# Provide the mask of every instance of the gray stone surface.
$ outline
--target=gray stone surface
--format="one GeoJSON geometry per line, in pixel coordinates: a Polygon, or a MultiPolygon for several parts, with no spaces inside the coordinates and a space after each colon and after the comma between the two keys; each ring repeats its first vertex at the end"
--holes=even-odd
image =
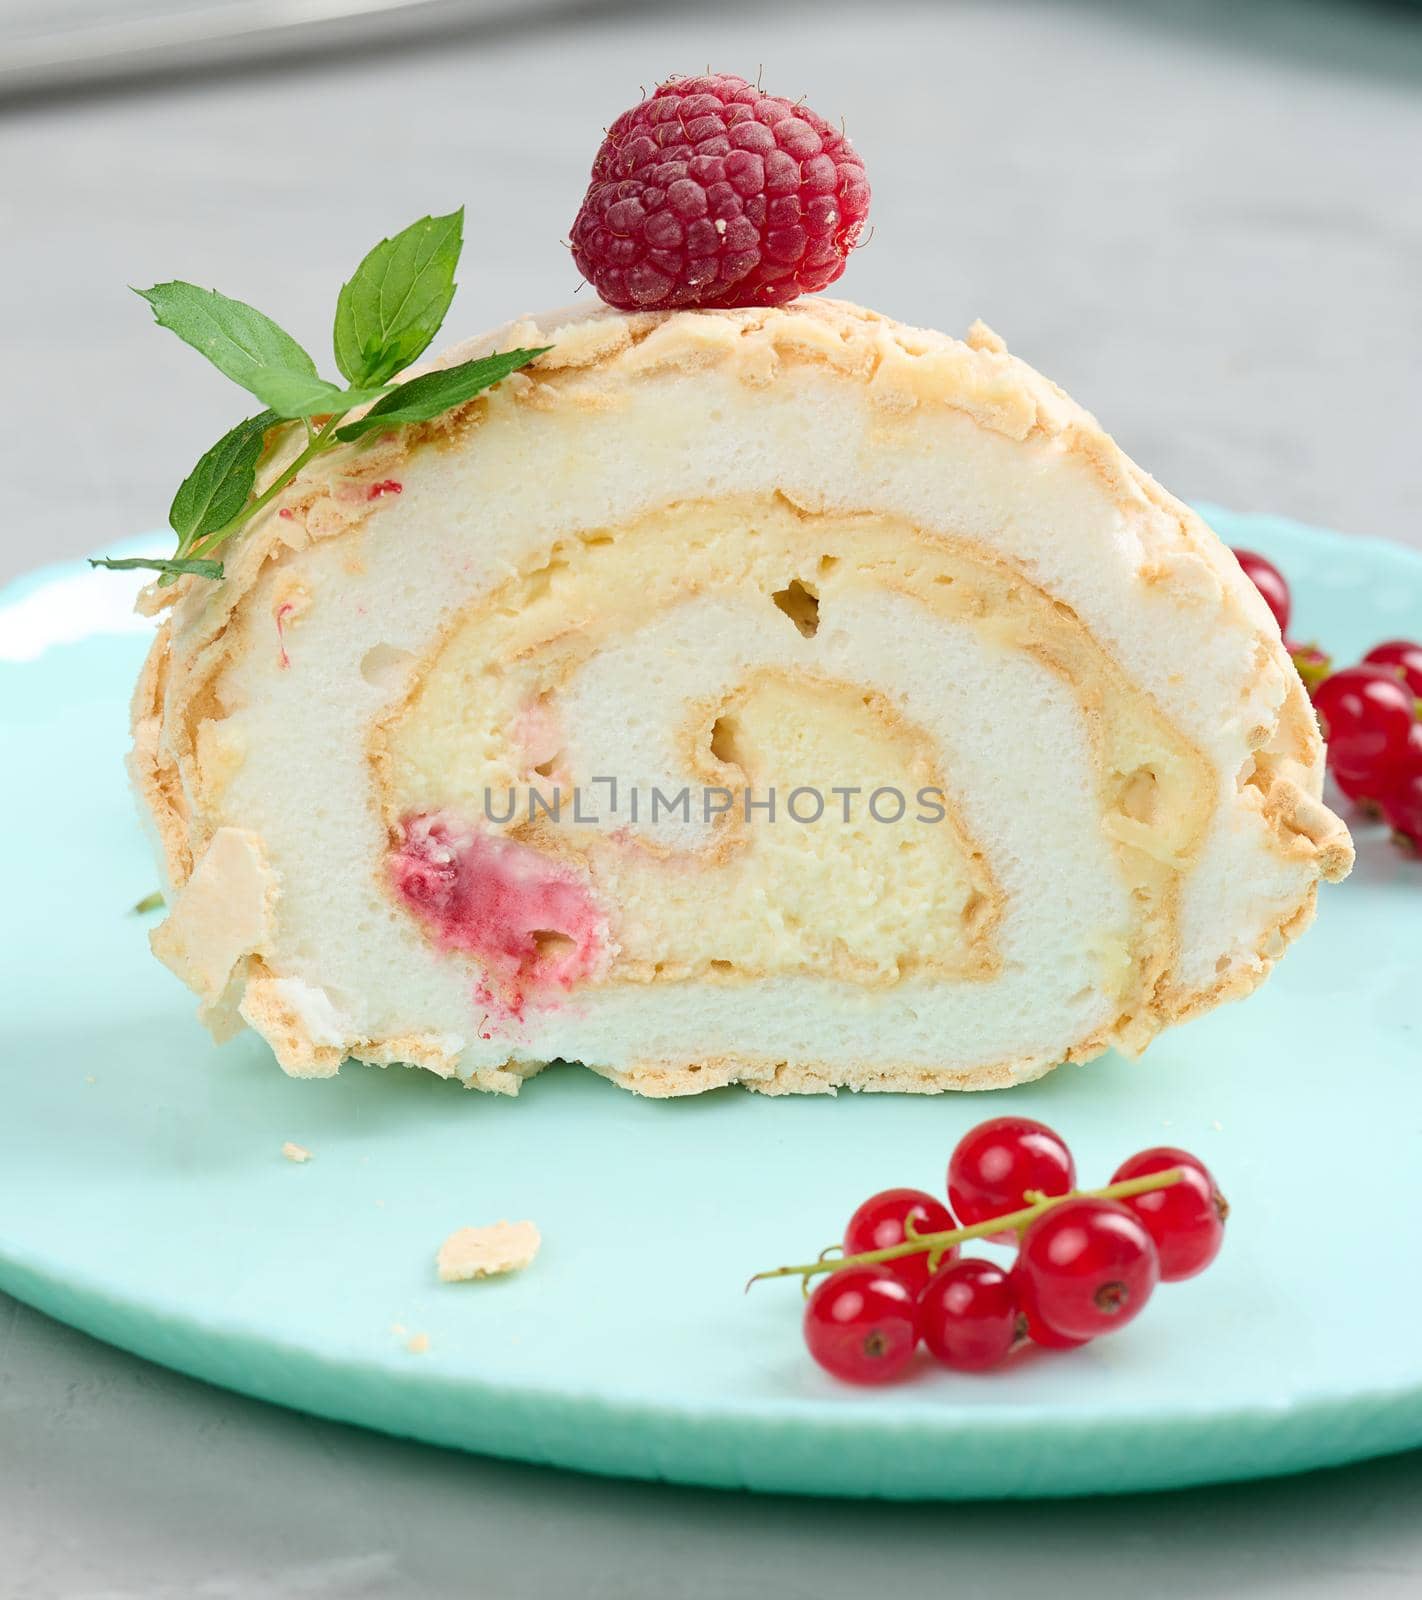
{"type": "MultiPolygon", "coordinates": [[[[1102,417],[1131,452],[1176,492],[1422,544],[1422,457],[1415,440],[1422,353],[1422,7],[1334,3],[833,4],[633,9],[426,46],[21,108],[0,119],[0,302],[5,306],[0,577],[160,524],[172,489],[198,453],[241,412],[237,392],[163,333],[122,286],[182,274],[254,301],[322,348],[334,288],[374,237],[426,210],[469,204],[469,247],[450,337],[572,295],[577,277],[561,248],[600,126],[655,77],[713,61],[846,116],[875,180],[875,235],[846,276],[844,292],[906,318],[960,331],[977,314],[1102,417]]],[[[0,1596],[37,1600],[149,1597],[474,1596],[668,1600],[904,1593],[1402,1596],[1422,1587],[1422,1455],[1271,1484],[1083,1504],[956,1508],[815,1505],[594,1481],[396,1443],[236,1399],[106,1350],[0,1296],[0,1596]]]]}

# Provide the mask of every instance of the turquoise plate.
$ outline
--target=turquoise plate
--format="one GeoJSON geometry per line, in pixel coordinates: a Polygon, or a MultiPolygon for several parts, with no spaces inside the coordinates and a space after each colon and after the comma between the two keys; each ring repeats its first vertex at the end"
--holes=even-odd
{"type": "MultiPolygon", "coordinates": [[[[346,1067],[336,1082],[288,1081],[251,1036],[215,1049],[193,1018],[193,1001],[147,953],[144,920],[128,910],[155,879],[121,772],[127,695],[144,645],[114,614],[115,579],[74,568],[39,573],[0,598],[0,838],[5,841],[0,1082],[0,1287],[97,1336],[185,1372],[287,1406],[451,1446],[605,1473],[771,1491],[952,1498],[1146,1489],[1298,1470],[1422,1444],[1422,1181],[1422,868],[1364,825],[1353,879],[1323,892],[1320,921],[1258,995],[1168,1034],[1136,1065],[1112,1056],[1003,1094],[769,1100],[731,1089],[673,1103],[639,1100],[576,1068],[550,1069],[514,1101],[487,1097],[412,1071],[346,1067]],[[1203,1278],[1165,1288],[1130,1329],[1070,1355],[1034,1354],[995,1376],[965,1377],[924,1366],[908,1383],[867,1393],[835,1385],[802,1352],[795,1285],[742,1286],[752,1270],[816,1253],[860,1198],[885,1184],[940,1185],[947,1151],[968,1126],[1009,1109],[1051,1121],[1073,1142],[1084,1179],[1101,1183],[1132,1149],[1167,1141],[1195,1149],[1216,1169],[1234,1207],[1225,1253],[1203,1278]],[[546,1243],[532,1269],[508,1280],[440,1286],[432,1253],[450,1229],[503,1217],[535,1219],[546,1243]],[[287,1139],[314,1152],[305,1166],[281,1158],[287,1139]]],[[[1295,583],[1300,637],[1323,637],[1345,659],[1385,636],[1422,632],[1422,559],[1404,550],[1264,519],[1212,513],[1225,537],[1275,556],[1295,583]]]]}

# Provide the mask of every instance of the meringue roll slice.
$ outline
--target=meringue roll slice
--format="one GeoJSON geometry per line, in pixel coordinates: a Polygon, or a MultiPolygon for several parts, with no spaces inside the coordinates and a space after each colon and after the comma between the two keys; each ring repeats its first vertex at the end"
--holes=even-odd
{"type": "Polygon", "coordinates": [[[186,578],[147,597],[165,615],[136,695],[132,775],[161,842],[171,908],[153,947],[194,990],[217,1037],[250,1024],[291,1074],[333,1075],[344,1059],[411,1064],[505,1093],[555,1059],[577,1062],[641,1094],[674,1096],[735,1082],[766,1092],[998,1088],[1115,1047],[1137,1053],[1163,1028],[1253,989],[1314,915],[1317,883],[1349,871],[1349,834],[1320,801],[1323,764],[1318,724],[1267,607],[1208,526],[1131,463],[1088,415],[975,324],[965,343],[826,299],[770,310],[545,316],[450,353],[449,361],[512,346],[551,346],[536,364],[443,419],[343,447],[305,471],[230,549],[225,581],[186,578]]]}

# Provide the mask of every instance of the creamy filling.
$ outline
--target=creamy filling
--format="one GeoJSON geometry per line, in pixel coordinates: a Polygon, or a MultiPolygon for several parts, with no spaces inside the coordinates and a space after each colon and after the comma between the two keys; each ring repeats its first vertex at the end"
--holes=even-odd
{"type": "MultiPolygon", "coordinates": [[[[377,730],[370,756],[403,896],[424,891],[428,818],[462,819],[464,876],[454,923],[421,900],[418,915],[441,948],[470,954],[499,990],[545,1006],[576,985],[822,976],[873,988],[920,976],[980,983],[1058,943],[1029,902],[1038,843],[1033,814],[1048,805],[1070,869],[1055,887],[1056,916],[1078,935],[1085,987],[1106,995],[1123,1019],[1143,1010],[1171,942],[1176,870],[1208,820],[1212,780],[1206,765],[1114,667],[1072,613],[990,558],[882,516],[817,517],[775,497],[731,504],[673,506],[628,528],[592,531],[469,607],[412,675],[410,690],[377,730]],[[503,849],[514,847],[568,897],[576,880],[588,903],[562,905],[563,927],[547,904],[515,908],[520,929],[510,946],[503,849]],[[623,811],[590,824],[566,815],[572,789],[587,797],[609,777],[622,786],[623,811]],[[938,805],[935,824],[908,815],[888,826],[865,803],[874,789],[938,805]],[[786,817],[792,790],[825,799],[853,787],[859,798],[854,818],[833,799],[811,822],[786,817]],[[710,818],[700,802],[710,786],[738,797],[734,809],[710,818]],[[1073,704],[1078,729],[1069,741],[1047,706],[1073,704]],[[685,791],[690,803],[658,814],[647,796],[685,791]],[[608,932],[596,953],[584,937],[593,906],[608,932]],[[559,934],[551,963],[532,936],[559,934]],[[762,804],[754,821],[739,799],[749,792],[762,804]],[[783,809],[773,823],[764,810],[772,790],[783,809]]],[[[530,867],[515,875],[522,885],[543,881],[530,867]]]]}

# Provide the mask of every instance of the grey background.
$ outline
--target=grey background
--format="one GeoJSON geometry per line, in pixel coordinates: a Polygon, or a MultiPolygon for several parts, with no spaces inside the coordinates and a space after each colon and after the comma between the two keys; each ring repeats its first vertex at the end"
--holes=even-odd
{"type": "MultiPolygon", "coordinates": [[[[1102,417],[1131,452],[1176,492],[1422,545],[1422,454],[1416,443],[1422,348],[1422,7],[1299,0],[931,4],[583,7],[373,48],[0,106],[0,304],[5,306],[0,577],[161,524],[177,479],[243,408],[235,390],[162,332],[124,286],[184,275],[253,301],[322,350],[335,288],[371,241],[424,211],[469,205],[465,264],[449,337],[571,298],[578,279],[562,246],[601,127],[647,83],[712,62],[846,118],[874,181],[874,239],[853,261],[841,290],[904,318],[959,331],[977,314],[1102,417]]],[[[1422,1454],[1269,1484],[1122,1500],[989,1507],[900,1507],[783,1501],[602,1482],[396,1443],[239,1400],[109,1351],[0,1296],[0,1596],[21,1597],[593,1596],[619,1600],[896,1593],[1402,1596],[1422,1590],[1422,1454]]]]}

